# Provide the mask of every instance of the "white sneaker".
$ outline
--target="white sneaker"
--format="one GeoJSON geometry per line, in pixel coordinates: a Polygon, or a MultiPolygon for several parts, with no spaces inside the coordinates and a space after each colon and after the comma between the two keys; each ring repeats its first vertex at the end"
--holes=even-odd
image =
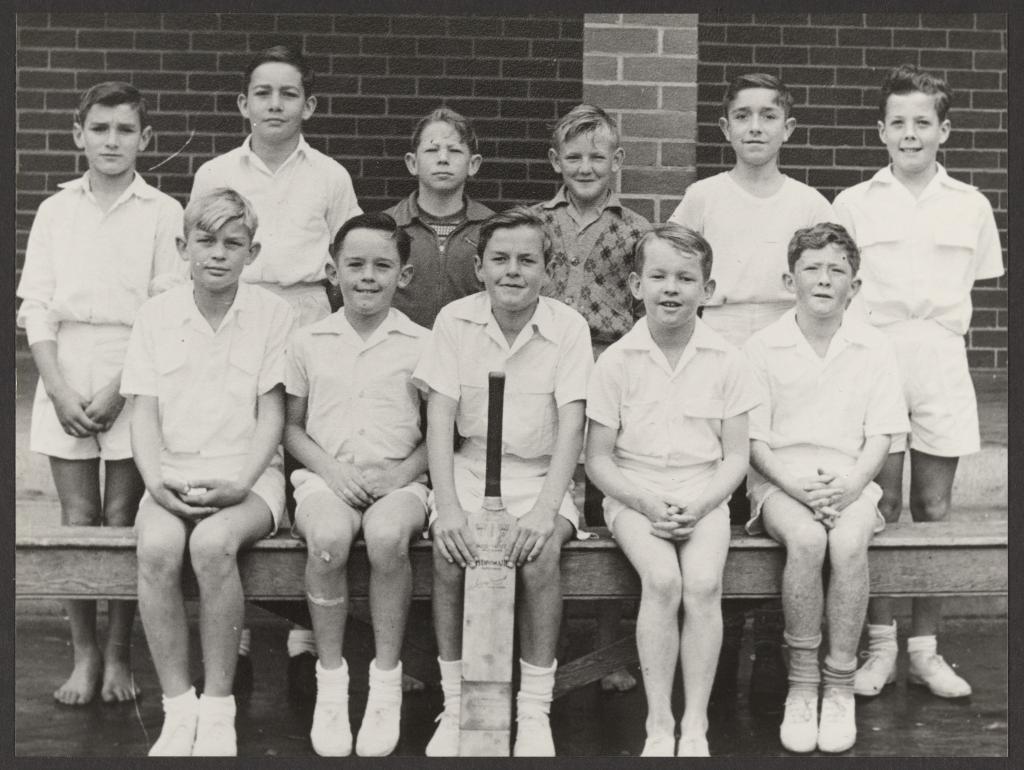
{"type": "Polygon", "coordinates": [[[865,658],[865,662],[856,671],[854,681],[854,693],[859,696],[870,697],[878,695],[884,687],[896,681],[896,665],[898,650],[896,645],[889,647],[879,647],[862,652],[861,656],[865,658]]]}
{"type": "Polygon", "coordinates": [[[448,711],[444,711],[434,720],[439,724],[426,747],[425,755],[429,757],[454,757],[459,756],[460,730],[460,714],[448,711]]]}
{"type": "Polygon", "coordinates": [[[936,696],[946,698],[959,698],[971,695],[972,689],[969,683],[953,671],[952,667],[939,654],[933,654],[920,661],[918,655],[911,656],[907,679],[909,683],[925,686],[936,696]]]}
{"type": "Polygon", "coordinates": [[[790,692],[786,699],[785,704],[784,718],[780,727],[780,740],[784,748],[791,752],[798,753],[805,753],[813,751],[817,744],[818,722],[818,707],[816,694],[790,692]]]}
{"type": "Polygon", "coordinates": [[[548,715],[542,712],[522,714],[517,717],[517,732],[513,750],[513,757],[552,757],[556,756],[548,715]]]}
{"type": "Polygon", "coordinates": [[[349,719],[347,701],[331,701],[318,699],[315,706],[310,736],[312,746],[317,755],[338,757],[349,756],[352,751],[352,737],[349,719]]]}
{"type": "Polygon", "coordinates": [[[147,756],[191,756],[193,752],[193,745],[195,741],[198,715],[196,710],[188,710],[180,709],[166,712],[160,735],[149,751],[147,756]]]}
{"type": "Polygon", "coordinates": [[[357,736],[355,748],[357,755],[367,757],[380,757],[390,755],[397,745],[400,733],[401,693],[400,689],[398,700],[368,699],[365,712],[357,736]]]}
{"type": "Polygon", "coordinates": [[[237,741],[233,714],[227,713],[215,713],[198,721],[195,740],[192,750],[192,756],[237,756],[237,741]]]}
{"type": "Polygon", "coordinates": [[[709,748],[706,737],[700,736],[681,736],[679,741],[678,750],[676,754],[677,757],[710,757],[709,748]]]}
{"type": "Polygon", "coordinates": [[[670,757],[674,756],[675,744],[675,739],[674,735],[663,735],[654,737],[647,737],[640,756],[643,757],[670,757]]]}
{"type": "Polygon", "coordinates": [[[855,700],[853,693],[842,691],[834,687],[827,687],[822,700],[820,721],[817,738],[817,746],[821,751],[831,753],[841,753],[851,748],[856,741],[855,700]]]}

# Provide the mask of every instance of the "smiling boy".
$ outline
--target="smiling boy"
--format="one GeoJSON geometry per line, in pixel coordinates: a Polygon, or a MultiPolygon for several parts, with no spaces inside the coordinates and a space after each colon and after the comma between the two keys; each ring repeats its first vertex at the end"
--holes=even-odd
{"type": "Polygon", "coordinates": [[[502,497],[508,512],[518,520],[509,537],[508,564],[519,567],[520,593],[519,636],[521,655],[514,756],[554,756],[555,750],[548,718],[557,664],[555,655],[561,619],[560,548],[575,532],[579,517],[568,490],[582,446],[586,381],[593,364],[586,320],[565,304],[539,294],[549,278],[550,245],[540,218],[528,208],[516,207],[488,219],[481,227],[475,269],[486,290],[451,303],[441,310],[413,380],[428,398],[427,448],[432,485],[430,524],[434,547],[432,601],[445,706],[426,752],[429,757],[458,755],[461,682],[462,612],[464,570],[475,565],[475,549],[466,514],[482,507],[487,425],[487,380],[489,371],[505,371],[502,497]],[[466,440],[453,452],[454,427],[466,440]]]}
{"type": "Polygon", "coordinates": [[[784,747],[791,752],[846,752],[857,738],[853,686],[857,645],[866,609],[869,586],[867,549],[873,534],[885,526],[877,505],[882,489],[872,480],[886,458],[892,437],[908,428],[893,348],[881,333],[844,311],[860,287],[858,249],[842,226],[826,223],[798,231],[790,242],[785,287],[796,296],[796,308],[751,338],[745,348],[761,390],[761,404],[752,412],[750,425],[751,455],[750,493],[752,509],[748,532],[764,531],[787,548],[782,583],[785,637],[789,650],[788,693],[779,736],[784,747]],[[829,640],[822,674],[818,661],[822,620],[827,618],[829,640]],[[822,568],[826,557],[830,566],[827,593],[822,585],[822,568]],[[818,686],[825,685],[818,723],[818,686]]]}
{"type": "MultiPolygon", "coordinates": [[[[884,494],[879,505],[887,521],[898,521],[902,508],[902,490],[906,448],[910,450],[910,511],[914,521],[939,521],[948,518],[958,458],[980,450],[977,404],[964,343],[972,313],[971,291],[975,281],[998,277],[1004,273],[997,227],[989,200],[973,186],[950,178],[936,156],[952,131],[948,115],[952,93],[943,79],[907,64],[892,69],[881,86],[878,132],[891,160],[869,180],[841,192],[834,203],[838,217],[858,243],[863,258],[863,289],[850,307],[885,333],[895,345],[911,421],[909,440],[896,440],[877,480],[884,494]]],[[[937,652],[937,638],[942,612],[941,597],[914,598],[911,631],[906,645],[910,653],[909,682],[926,686],[934,695],[950,698],[970,696],[971,687],[937,652]]],[[[877,598],[868,607],[869,656],[857,675],[856,694],[872,697],[896,679],[897,642],[893,600],[877,598]]]]}
{"type": "Polygon", "coordinates": [[[396,291],[412,278],[409,237],[387,214],[361,214],[345,222],[332,243],[336,264],[328,265],[328,279],[339,284],[344,300],[343,309],[296,332],[288,350],[286,448],[306,467],[292,472],[296,503],[294,532],[307,542],[306,591],[319,660],[316,665],[317,695],[310,736],[314,750],[321,756],[346,756],[353,750],[348,708],[349,672],[342,650],[348,605],[347,562],[352,542],[362,531],[370,566],[370,610],[374,632],[375,657],[369,664],[369,695],[354,749],[361,756],[386,756],[398,745],[402,694],[401,649],[413,586],[408,543],[423,530],[427,514],[426,454],[420,422],[420,395],[409,381],[429,332],[390,306],[396,291]]]}

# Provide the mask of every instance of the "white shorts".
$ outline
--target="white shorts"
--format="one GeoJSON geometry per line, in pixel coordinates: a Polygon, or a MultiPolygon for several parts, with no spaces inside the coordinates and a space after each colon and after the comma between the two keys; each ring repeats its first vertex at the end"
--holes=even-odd
{"type": "MultiPolygon", "coordinates": [[[[175,478],[187,481],[205,477],[224,478],[235,479],[247,455],[207,456],[192,454],[177,454],[164,451],[161,455],[161,464],[162,472],[166,478],[175,478]]],[[[267,468],[252,486],[251,491],[262,499],[268,507],[273,518],[272,528],[267,537],[272,536],[277,530],[285,516],[285,504],[284,477],[282,469],[282,455],[279,449],[267,468]]],[[[148,490],[143,499],[149,497],[148,490]]]]}
{"type": "MultiPolygon", "coordinates": [[[[775,493],[783,490],[768,480],[761,480],[752,487],[748,493],[750,500],[751,515],[745,527],[746,532],[751,535],[763,534],[765,530],[761,518],[765,501],[775,493]]],[[[885,520],[878,508],[878,503],[882,495],[882,489],[876,482],[870,481],[862,492],[858,500],[868,502],[875,511],[876,523],[873,529],[873,533],[877,534],[885,528],[886,524],[885,520]]]]}
{"type": "MultiPolygon", "coordinates": [[[[620,472],[631,482],[645,491],[657,495],[673,494],[686,498],[696,498],[704,489],[713,473],[703,473],[688,478],[682,477],[677,469],[655,470],[657,469],[642,470],[618,465],[620,472]]],[[[617,514],[630,507],[612,497],[606,495],[602,503],[606,526],[611,530],[617,514]]],[[[720,510],[728,511],[728,497],[721,504],[708,514],[720,510]]]]}
{"type": "MultiPolygon", "coordinates": [[[[529,513],[537,499],[545,479],[544,475],[535,477],[501,478],[501,497],[507,511],[515,518],[519,518],[529,513]]],[[[463,509],[470,512],[481,509],[484,497],[485,480],[483,475],[467,464],[460,462],[457,454],[454,466],[454,482],[459,502],[463,509]]],[[[571,481],[561,501],[558,514],[569,521],[579,535],[579,512],[573,502],[572,495],[574,486],[571,481]]],[[[428,527],[436,521],[438,515],[435,495],[432,490],[429,497],[430,513],[428,527]]]]}
{"type": "Polygon", "coordinates": [[[793,302],[752,303],[731,303],[703,307],[701,318],[706,324],[735,346],[741,348],[752,335],[779,319],[787,311],[793,307],[793,302]]]}
{"type": "Polygon", "coordinates": [[[302,283],[285,286],[273,283],[257,282],[253,284],[267,289],[288,302],[297,318],[297,328],[301,328],[326,317],[331,314],[330,303],[324,286],[319,283],[302,283]]]}
{"type": "Polygon", "coordinates": [[[913,320],[881,327],[895,346],[911,423],[909,441],[904,434],[894,436],[890,452],[902,452],[908,444],[914,450],[941,457],[960,457],[980,450],[980,436],[977,405],[963,338],[935,322],[926,320],[913,320]]]}
{"type": "MultiPolygon", "coordinates": [[[[300,468],[292,472],[290,478],[294,488],[294,497],[296,505],[296,514],[302,506],[304,501],[312,495],[323,492],[334,494],[323,478],[308,469],[300,468]]],[[[418,500],[426,518],[429,489],[423,482],[412,482],[389,493],[385,497],[398,494],[410,494],[418,500]]]]}
{"type": "MultiPolygon", "coordinates": [[[[60,369],[67,383],[84,397],[90,398],[118,377],[123,365],[131,328],[120,324],[100,325],[66,322],[60,325],[57,334],[57,356],[60,369]]],[[[129,430],[131,401],[127,400],[121,412],[107,431],[84,437],[75,437],[66,433],[58,420],[55,409],[40,379],[37,384],[33,405],[30,432],[30,449],[41,454],[68,460],[86,460],[100,458],[107,462],[132,458],[129,430]]]]}

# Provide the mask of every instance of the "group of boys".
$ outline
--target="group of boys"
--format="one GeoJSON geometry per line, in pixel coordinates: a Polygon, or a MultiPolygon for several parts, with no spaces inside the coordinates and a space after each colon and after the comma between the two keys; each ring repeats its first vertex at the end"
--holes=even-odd
{"type": "MultiPolygon", "coordinates": [[[[489,370],[506,372],[502,498],[515,519],[504,558],[522,582],[515,756],[554,756],[549,717],[561,617],[560,548],[581,530],[572,481],[584,453],[587,482],[604,493],[602,517],[642,580],[636,634],[648,709],[643,756],[708,756],[707,709],[722,643],[721,579],[729,544],[730,496],[747,475],[750,531],[765,531],[787,547],[782,603],[790,664],[781,742],[790,751],[845,752],[855,741],[854,694],[875,695],[895,677],[896,635],[891,603],[868,603],[867,547],[872,535],[900,515],[903,454],[911,448],[911,511],[915,521],[945,518],[958,456],[978,449],[976,406],[963,348],[973,281],[1003,273],[992,210],[980,192],[947,176],[935,157],[949,133],[949,90],[942,81],[909,67],[896,68],[883,85],[879,130],[892,164],[834,203],[778,170],[778,152],[795,125],[789,91],[772,75],[743,75],[727,91],[720,127],[737,155],[733,170],[691,185],[668,225],[653,225],[621,204],[612,189],[624,155],[614,123],[600,108],[580,104],[557,123],[549,156],[564,184],[552,201],[495,214],[464,193],[482,161],[470,122],[444,106],[420,120],[405,161],[419,188],[384,214],[362,214],[346,170],[304,142],[300,129],[316,108],[312,72],[300,53],[279,45],[254,57],[237,104],[253,130],[242,146],[200,167],[187,209],[145,183],[134,168],[152,133],[141,94],[126,83],[104,83],[85,92],[73,133],[90,170],[41,205],[29,240],[18,311],[41,376],[32,419],[32,449],[49,455],[65,524],[134,524],[138,535],[139,609],[163,694],[164,724],[151,755],[235,755],[235,693],[248,644],[237,553],[286,523],[285,475],[295,491],[291,532],[307,541],[305,587],[312,631],[291,629],[290,660],[313,670],[312,747],[321,756],[385,756],[399,743],[403,682],[400,656],[412,592],[408,545],[426,529],[434,545],[432,606],[444,703],[427,755],[459,754],[463,570],[475,565],[476,548],[466,515],[482,503],[489,370]],[[360,534],[368,550],[374,649],[365,714],[353,741],[343,640],[348,607],[347,559],[360,534]],[[199,585],[203,692],[189,680],[188,633],[180,581],[186,547],[199,585]],[[681,660],[686,704],[677,732],[670,702],[677,660],[681,660]],[[867,612],[870,657],[858,672],[855,652],[867,612]],[[830,636],[823,668],[817,663],[823,618],[830,636]],[[820,576],[826,554],[833,569],[826,592],[820,576]]],[[[76,667],[54,697],[66,704],[134,699],[128,648],[134,605],[111,602],[107,647],[97,646],[95,602],[68,602],[76,667]]],[[[937,602],[917,599],[908,677],[946,698],[968,695],[971,688],[936,654],[937,602]]]]}

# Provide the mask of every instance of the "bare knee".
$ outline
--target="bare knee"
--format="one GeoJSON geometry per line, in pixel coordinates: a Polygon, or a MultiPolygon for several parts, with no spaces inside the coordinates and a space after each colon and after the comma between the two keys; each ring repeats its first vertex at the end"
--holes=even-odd
{"type": "Polygon", "coordinates": [[[642,595],[647,599],[655,601],[659,604],[678,606],[682,598],[683,588],[683,581],[677,565],[673,563],[665,566],[649,567],[641,572],[642,595]]]}
{"type": "Polygon", "coordinates": [[[941,521],[947,519],[951,505],[951,495],[941,492],[920,491],[911,495],[911,511],[914,521],[941,521]]]}
{"type": "Polygon", "coordinates": [[[720,608],[722,588],[722,580],[721,575],[705,571],[694,574],[687,574],[682,584],[682,600],[684,608],[688,613],[697,610],[706,611],[713,608],[720,608]]]}
{"type": "Polygon", "coordinates": [[[139,575],[140,579],[151,581],[158,581],[179,578],[182,566],[184,554],[184,538],[161,537],[159,533],[140,532],[138,537],[136,550],[139,575]]]}
{"type": "Polygon", "coordinates": [[[346,568],[353,537],[350,526],[346,522],[326,520],[320,520],[305,533],[309,567],[319,572],[330,572],[346,568]]]}
{"type": "Polygon", "coordinates": [[[432,557],[433,569],[433,579],[436,593],[439,588],[448,592],[461,591],[464,580],[464,569],[455,563],[449,562],[441,552],[436,541],[434,541],[432,557]]]}
{"type": "Polygon", "coordinates": [[[809,521],[805,524],[795,528],[790,532],[786,533],[785,541],[787,563],[794,563],[804,565],[810,568],[820,568],[824,561],[825,554],[828,541],[828,535],[824,527],[817,522],[809,521]]]}
{"type": "Polygon", "coordinates": [[[529,592],[542,591],[552,586],[560,589],[560,577],[561,545],[553,538],[549,538],[545,543],[536,559],[532,562],[527,561],[519,570],[524,589],[529,592]]]}
{"type": "Polygon", "coordinates": [[[830,563],[833,569],[840,570],[847,570],[867,565],[867,554],[869,538],[859,531],[847,531],[833,530],[829,537],[828,549],[830,563]]]}
{"type": "Polygon", "coordinates": [[[408,550],[409,544],[407,535],[393,524],[388,522],[380,522],[375,519],[366,523],[364,530],[368,559],[373,569],[388,572],[403,569],[409,564],[408,550]]]}
{"type": "Polygon", "coordinates": [[[209,526],[203,527],[204,521],[193,532],[189,542],[189,548],[192,565],[198,579],[223,576],[237,567],[238,542],[223,527],[209,526]]]}
{"type": "Polygon", "coordinates": [[[63,523],[68,526],[99,526],[101,522],[101,510],[94,502],[84,497],[77,497],[71,496],[61,500],[61,506],[63,523]]]}
{"type": "Polygon", "coordinates": [[[878,503],[878,509],[885,521],[889,523],[898,521],[902,510],[902,494],[883,494],[878,503]]]}

